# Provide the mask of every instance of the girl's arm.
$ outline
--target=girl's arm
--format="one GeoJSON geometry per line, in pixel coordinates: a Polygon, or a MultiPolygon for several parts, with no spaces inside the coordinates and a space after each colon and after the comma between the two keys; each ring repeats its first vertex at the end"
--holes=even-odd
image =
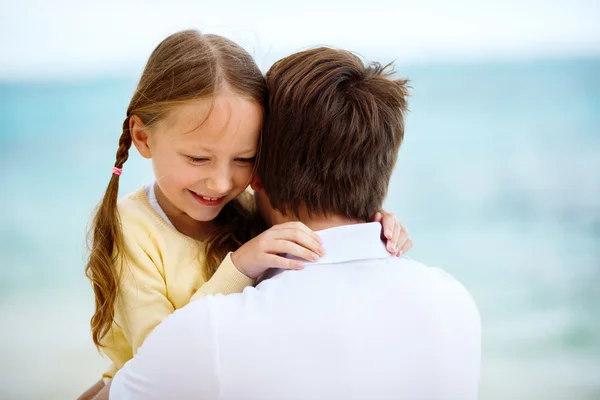
{"type": "MultiPolygon", "coordinates": [[[[219,267],[211,280],[197,290],[191,300],[196,300],[211,294],[222,292],[224,288],[225,277],[234,275],[236,271],[253,280],[270,268],[293,269],[302,269],[303,262],[279,256],[281,254],[287,254],[303,260],[315,261],[325,253],[321,245],[321,240],[317,234],[300,222],[289,222],[274,226],[243,245],[236,251],[228,254],[219,267]]],[[[406,230],[393,214],[384,211],[374,216],[374,221],[382,224],[382,237],[390,254],[400,256],[412,248],[412,242],[409,238],[406,230]]]]}
{"type": "Polygon", "coordinates": [[[227,255],[213,276],[205,285],[201,286],[191,299],[193,301],[214,293],[219,287],[214,280],[217,275],[226,276],[233,270],[250,280],[250,284],[254,283],[255,279],[270,268],[293,269],[302,269],[304,262],[283,257],[279,254],[287,254],[303,260],[315,261],[324,254],[319,236],[303,224],[299,222],[289,222],[276,225],[246,243],[234,252],[227,255]]]}
{"type": "Polygon", "coordinates": [[[90,400],[95,399],[96,395],[101,392],[105,385],[103,380],[100,380],[92,386],[81,395],[79,396],[77,400],[90,400]]]}
{"type": "Polygon", "coordinates": [[[105,385],[97,395],[96,397],[90,398],[90,400],[109,400],[110,388],[111,384],[110,382],[105,385]]]}

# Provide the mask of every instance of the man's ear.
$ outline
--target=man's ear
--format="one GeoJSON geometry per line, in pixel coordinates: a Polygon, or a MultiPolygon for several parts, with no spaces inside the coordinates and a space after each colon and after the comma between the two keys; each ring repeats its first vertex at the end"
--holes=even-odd
{"type": "Polygon", "coordinates": [[[149,140],[148,129],[138,116],[134,115],[129,119],[129,129],[132,140],[134,144],[139,152],[144,158],[149,159],[152,157],[151,150],[148,142],[149,140]]]}
{"type": "Polygon", "coordinates": [[[255,174],[252,179],[251,182],[251,188],[255,191],[259,191],[263,189],[264,187],[259,177],[255,174]]]}

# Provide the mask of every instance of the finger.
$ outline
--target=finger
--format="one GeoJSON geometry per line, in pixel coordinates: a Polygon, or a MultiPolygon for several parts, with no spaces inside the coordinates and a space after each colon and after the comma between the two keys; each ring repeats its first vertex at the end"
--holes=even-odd
{"type": "Polygon", "coordinates": [[[379,212],[377,212],[373,218],[372,222],[381,222],[382,218],[382,214],[379,212]]]}
{"type": "Polygon", "coordinates": [[[304,247],[309,250],[320,255],[324,255],[325,251],[321,243],[320,238],[316,237],[320,240],[315,239],[316,234],[312,231],[306,232],[306,230],[295,228],[281,228],[273,233],[273,239],[280,240],[286,240],[297,244],[304,247]],[[314,234],[309,234],[311,232],[314,234]]]}
{"type": "MultiPolygon", "coordinates": [[[[397,251],[401,248],[404,243],[405,242],[399,243],[403,227],[400,221],[396,221],[391,239],[397,251]]],[[[408,236],[405,237],[408,238],[408,236]]]]}
{"type": "Polygon", "coordinates": [[[400,256],[410,249],[411,248],[404,248],[404,247],[407,243],[409,240],[408,233],[404,230],[403,230],[397,242],[396,243],[397,252],[397,256],[400,256]]]}
{"type": "Polygon", "coordinates": [[[381,222],[383,227],[384,237],[389,240],[392,240],[394,229],[397,222],[397,219],[394,214],[388,213],[384,211],[382,214],[382,222],[381,222]]]}
{"type": "Polygon", "coordinates": [[[413,246],[413,244],[411,239],[408,239],[399,251],[398,256],[400,256],[404,254],[410,250],[413,246]]]}
{"type": "Polygon", "coordinates": [[[320,256],[319,254],[308,249],[294,242],[287,240],[278,240],[274,242],[274,254],[282,254],[284,253],[307,261],[314,262],[318,260],[320,256]]]}
{"type": "Polygon", "coordinates": [[[404,250],[402,250],[404,246],[407,242],[409,239],[408,233],[404,226],[400,225],[401,229],[399,233],[398,238],[395,243],[398,250],[398,255],[401,255],[401,252],[404,253],[404,250]]]}
{"type": "Polygon", "coordinates": [[[292,270],[300,270],[304,268],[304,263],[301,261],[289,259],[281,256],[275,255],[265,255],[265,262],[272,268],[276,268],[292,270]]]}
{"type": "Polygon", "coordinates": [[[285,224],[276,225],[277,230],[281,230],[294,229],[302,231],[317,241],[317,242],[322,243],[322,239],[311,229],[309,228],[304,224],[298,221],[292,221],[294,222],[283,223],[285,224]]]}

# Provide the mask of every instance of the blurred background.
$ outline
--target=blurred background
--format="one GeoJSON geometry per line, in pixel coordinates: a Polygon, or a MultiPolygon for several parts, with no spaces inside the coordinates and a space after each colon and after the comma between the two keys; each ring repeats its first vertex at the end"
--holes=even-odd
{"type": "MultiPolygon", "coordinates": [[[[404,142],[385,208],[396,213],[409,230],[415,245],[410,256],[430,265],[443,267],[465,284],[479,304],[483,325],[483,360],[480,399],[600,399],[600,22],[600,2],[593,0],[497,0],[355,1],[333,2],[310,0],[284,5],[275,2],[139,1],[107,1],[91,4],[75,1],[1,0],[0,5],[0,289],[0,399],[72,399],[97,380],[107,363],[96,351],[90,339],[89,321],[93,308],[92,290],[83,273],[86,257],[85,237],[90,217],[108,182],[126,108],[147,57],[164,36],[187,27],[228,36],[248,49],[264,71],[278,58],[308,47],[323,44],[357,51],[370,61],[395,62],[399,76],[411,78],[413,89],[404,142]]],[[[150,165],[133,150],[120,182],[123,195],[153,180],[150,165]]]]}

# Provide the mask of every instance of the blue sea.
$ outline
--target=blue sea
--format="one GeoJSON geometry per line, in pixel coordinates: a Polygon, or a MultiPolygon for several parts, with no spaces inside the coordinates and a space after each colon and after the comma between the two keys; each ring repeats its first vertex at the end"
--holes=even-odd
{"type": "MultiPolygon", "coordinates": [[[[409,256],[430,265],[442,267],[464,283],[477,301],[483,322],[483,359],[480,399],[556,399],[575,400],[600,399],[600,58],[473,63],[397,64],[398,74],[409,77],[413,88],[405,136],[385,208],[396,213],[408,229],[415,244],[409,256]]],[[[87,323],[94,307],[91,289],[84,276],[87,229],[92,211],[108,183],[124,113],[138,77],[126,75],[74,81],[0,82],[0,355],[0,399],[72,399],[97,380],[106,363],[93,348],[87,323]]],[[[125,194],[152,180],[150,165],[133,151],[122,176],[121,193],[125,194]]]]}

